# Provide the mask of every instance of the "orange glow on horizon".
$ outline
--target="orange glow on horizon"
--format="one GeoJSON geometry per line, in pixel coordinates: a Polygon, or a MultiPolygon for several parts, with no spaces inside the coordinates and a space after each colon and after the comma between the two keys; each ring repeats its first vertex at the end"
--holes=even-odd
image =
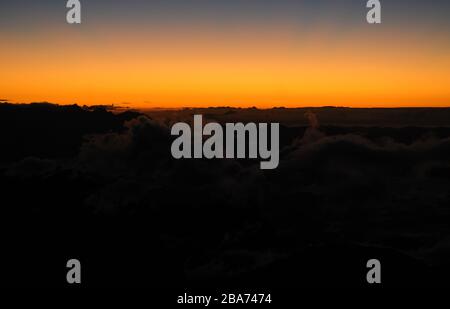
{"type": "Polygon", "coordinates": [[[46,101],[54,103],[87,105],[110,104],[138,107],[164,107],[168,108],[222,106],[248,107],[253,106],[264,108],[279,106],[292,107],[333,105],[338,106],[365,107],[450,106],[450,47],[447,40],[437,37],[409,37],[395,33],[371,36],[357,31],[336,35],[328,28],[318,29],[308,33],[298,32],[288,29],[247,29],[232,35],[212,31],[171,29],[160,35],[156,30],[130,34],[126,29],[113,35],[101,29],[88,34],[74,30],[70,36],[54,33],[33,40],[10,37],[11,48],[0,49],[0,65],[2,69],[0,96],[14,102],[33,102],[46,101]]]}

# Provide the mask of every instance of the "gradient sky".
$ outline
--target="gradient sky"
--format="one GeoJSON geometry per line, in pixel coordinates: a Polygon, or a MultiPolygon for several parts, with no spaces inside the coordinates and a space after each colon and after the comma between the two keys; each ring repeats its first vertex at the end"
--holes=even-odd
{"type": "Polygon", "coordinates": [[[65,0],[16,0],[8,1],[0,0],[0,69],[0,98],[16,102],[46,101],[64,104],[118,104],[141,107],[223,106],[331,106],[450,106],[450,1],[383,0],[383,25],[369,25],[366,21],[366,0],[147,0],[82,0],[82,25],[67,25],[65,0]]]}

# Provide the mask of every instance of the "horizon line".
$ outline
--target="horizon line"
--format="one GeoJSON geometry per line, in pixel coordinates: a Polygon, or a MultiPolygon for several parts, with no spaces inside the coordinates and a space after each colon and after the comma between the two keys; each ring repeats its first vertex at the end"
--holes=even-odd
{"type": "Polygon", "coordinates": [[[251,109],[262,110],[285,109],[322,109],[326,108],[345,109],[425,109],[449,109],[450,105],[446,106],[354,106],[356,107],[341,105],[330,105],[310,106],[306,105],[302,106],[277,106],[269,107],[247,106],[232,106],[222,105],[200,106],[190,106],[168,107],[158,106],[150,107],[128,104],[124,105],[123,103],[97,104],[57,103],[46,101],[24,102],[14,102],[4,99],[0,99],[0,104],[20,105],[47,104],[58,106],[70,106],[87,107],[91,108],[96,107],[101,107],[114,109],[137,110],[175,110],[198,109],[251,109]]]}

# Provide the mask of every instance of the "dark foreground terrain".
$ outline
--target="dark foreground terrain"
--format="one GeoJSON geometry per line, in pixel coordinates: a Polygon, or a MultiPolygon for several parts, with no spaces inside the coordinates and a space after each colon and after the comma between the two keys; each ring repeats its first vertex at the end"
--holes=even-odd
{"type": "Polygon", "coordinates": [[[120,112],[97,108],[43,104],[21,105],[0,104],[0,165],[2,248],[2,285],[65,286],[66,262],[72,258],[80,259],[83,269],[83,284],[87,286],[219,286],[223,287],[366,286],[367,260],[375,258],[382,262],[383,285],[388,286],[449,286],[450,268],[450,109],[421,109],[359,110],[335,108],[307,109],[242,110],[229,108],[173,111],[120,112]],[[281,160],[277,170],[263,171],[259,169],[259,161],[233,160],[174,160],[170,153],[170,126],[173,122],[192,120],[192,115],[201,113],[207,119],[221,122],[256,121],[281,123],[281,160]]]}

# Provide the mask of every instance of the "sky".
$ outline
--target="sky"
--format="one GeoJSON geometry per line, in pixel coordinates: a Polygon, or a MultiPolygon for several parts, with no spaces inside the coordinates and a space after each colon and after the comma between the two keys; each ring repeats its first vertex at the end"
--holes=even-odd
{"type": "Polygon", "coordinates": [[[276,106],[294,107],[313,106],[388,107],[421,106],[450,106],[450,0],[382,0],[382,25],[369,25],[366,21],[366,0],[129,0],[82,0],[82,25],[66,24],[66,0],[60,0],[0,0],[0,98],[15,102],[47,102],[82,105],[111,104],[135,107],[193,107],[226,106],[270,108],[276,106]]]}

